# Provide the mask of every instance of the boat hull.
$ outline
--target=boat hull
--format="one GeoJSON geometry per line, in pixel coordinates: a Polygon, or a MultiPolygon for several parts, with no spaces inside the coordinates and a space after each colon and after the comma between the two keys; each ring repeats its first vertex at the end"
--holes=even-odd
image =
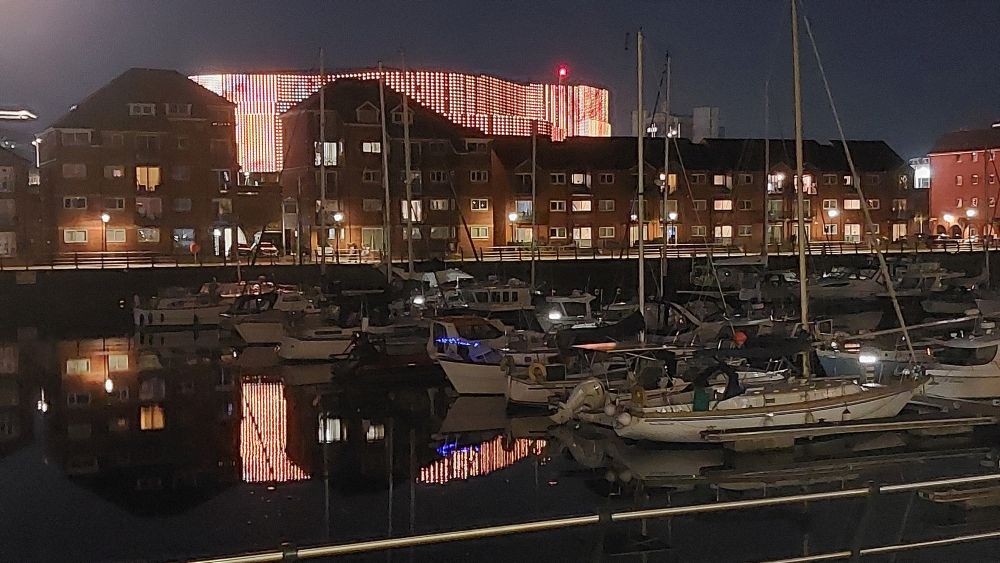
{"type": "Polygon", "coordinates": [[[922,393],[929,397],[952,399],[991,399],[1000,397],[1000,372],[988,374],[975,374],[963,373],[958,371],[928,370],[927,374],[932,378],[922,389],[922,393]]]}
{"type": "Polygon", "coordinates": [[[915,386],[907,386],[894,392],[876,391],[861,393],[857,396],[835,401],[814,401],[812,406],[809,402],[770,409],[749,409],[745,414],[736,409],[698,413],[687,412],[672,416],[633,416],[628,424],[615,423],[615,432],[623,438],[663,442],[692,443],[703,442],[703,433],[707,431],[750,429],[774,426],[801,425],[825,421],[829,422],[892,417],[898,415],[914,394],[915,386]]]}
{"type": "Polygon", "coordinates": [[[228,310],[229,305],[222,304],[202,307],[153,309],[137,308],[133,309],[133,320],[136,326],[143,330],[148,330],[204,326],[216,326],[220,324],[221,314],[228,310]]]}
{"type": "Polygon", "coordinates": [[[280,322],[242,322],[234,324],[234,330],[247,345],[269,345],[278,344],[285,335],[285,331],[284,324],[280,322]]]}
{"type": "Polygon", "coordinates": [[[345,353],[351,345],[353,338],[349,333],[342,337],[326,339],[317,339],[313,340],[284,337],[280,340],[278,347],[278,357],[286,361],[330,361],[332,356],[345,353]]]}
{"type": "Polygon", "coordinates": [[[460,362],[442,358],[438,360],[448,380],[457,392],[462,395],[504,395],[507,384],[507,377],[498,364],[483,364],[472,362],[460,362]]]}

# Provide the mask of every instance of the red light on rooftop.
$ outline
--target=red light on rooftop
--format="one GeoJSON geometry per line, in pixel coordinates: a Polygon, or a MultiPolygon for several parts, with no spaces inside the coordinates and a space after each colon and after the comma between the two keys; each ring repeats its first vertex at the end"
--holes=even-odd
{"type": "Polygon", "coordinates": [[[564,65],[560,65],[558,69],[558,74],[559,78],[566,78],[568,75],[568,68],[564,65]]]}

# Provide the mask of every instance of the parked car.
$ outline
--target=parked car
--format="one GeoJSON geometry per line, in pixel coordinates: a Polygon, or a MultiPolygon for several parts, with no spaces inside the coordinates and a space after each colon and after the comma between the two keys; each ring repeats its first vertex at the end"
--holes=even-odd
{"type": "Polygon", "coordinates": [[[238,245],[238,253],[242,256],[249,256],[256,250],[257,256],[272,257],[278,257],[280,254],[278,247],[269,241],[261,241],[255,245],[251,245],[246,243],[242,243],[238,245]]]}

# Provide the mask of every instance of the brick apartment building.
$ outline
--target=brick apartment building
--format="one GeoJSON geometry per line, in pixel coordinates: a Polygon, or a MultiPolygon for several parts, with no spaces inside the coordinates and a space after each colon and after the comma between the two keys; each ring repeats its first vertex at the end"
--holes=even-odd
{"type": "MultiPolygon", "coordinates": [[[[83,252],[140,252],[160,254],[189,253],[196,242],[205,254],[223,254],[244,237],[241,226],[267,221],[259,211],[268,195],[242,185],[236,158],[233,104],[200,86],[176,71],[131,68],[74,106],[37,137],[46,216],[41,217],[48,226],[48,249],[51,257],[83,252]]],[[[274,193],[270,215],[276,216],[278,203],[274,193]]]]}
{"type": "Polygon", "coordinates": [[[957,238],[970,238],[978,236],[995,236],[996,206],[1000,188],[996,156],[1000,149],[1000,127],[995,126],[987,129],[963,130],[947,133],[938,139],[929,154],[931,181],[930,212],[933,232],[957,238]]]}
{"type": "Polygon", "coordinates": [[[41,217],[43,213],[36,175],[32,173],[33,163],[9,148],[0,147],[0,259],[15,259],[31,257],[44,251],[45,232],[41,217]]]}

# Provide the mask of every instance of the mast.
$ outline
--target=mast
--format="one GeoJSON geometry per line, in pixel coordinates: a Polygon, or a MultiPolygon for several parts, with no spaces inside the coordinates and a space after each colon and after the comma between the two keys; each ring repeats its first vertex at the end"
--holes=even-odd
{"type": "Polygon", "coordinates": [[[326,231],[326,192],[327,186],[325,148],[326,143],[325,126],[326,119],[325,110],[325,87],[326,83],[323,48],[320,48],[320,116],[319,120],[320,134],[319,150],[320,154],[320,197],[321,201],[320,210],[320,237],[325,237],[318,240],[321,251],[321,274],[325,276],[326,268],[326,248],[329,241],[329,237],[326,231]]]}
{"type": "Polygon", "coordinates": [[[537,157],[537,120],[532,120],[532,127],[531,162],[532,169],[531,174],[532,200],[532,207],[531,205],[532,217],[531,252],[530,267],[530,284],[532,291],[536,286],[536,259],[535,261],[537,230],[537,211],[536,207],[537,203],[537,186],[536,179],[537,157]]]}
{"type": "MultiPolygon", "coordinates": [[[[809,322],[807,283],[806,244],[806,233],[804,207],[803,180],[804,169],[803,162],[803,151],[800,68],[798,32],[797,0],[791,0],[793,81],[796,171],[795,186],[798,217],[797,239],[800,288],[800,299],[801,321],[804,329],[808,330],[809,322]]],[[[803,377],[808,378],[810,374],[810,358],[807,352],[802,360],[803,377]]]]}
{"type": "MultiPolygon", "coordinates": [[[[642,59],[643,41],[642,30],[637,33],[637,125],[637,177],[638,181],[637,212],[638,252],[638,303],[640,313],[644,315],[645,288],[644,269],[644,239],[643,235],[644,207],[644,158],[643,151],[644,140],[643,89],[642,59]]],[[[640,341],[644,341],[644,332],[640,332],[640,341]]]]}
{"type": "Polygon", "coordinates": [[[380,121],[382,148],[381,152],[382,170],[382,181],[384,193],[383,232],[383,247],[386,263],[386,278],[389,284],[392,280],[392,264],[391,241],[392,235],[390,227],[391,222],[390,215],[390,194],[388,160],[389,144],[387,130],[385,96],[385,81],[383,65],[380,60],[378,64],[379,76],[380,121]]]}
{"type": "Polygon", "coordinates": [[[405,90],[408,85],[408,75],[405,62],[405,54],[401,53],[403,77],[403,85],[401,89],[403,114],[402,118],[404,133],[404,149],[405,171],[404,181],[407,212],[406,221],[407,258],[408,272],[414,273],[413,248],[413,218],[414,208],[412,199],[411,154],[409,124],[408,97],[405,90]]]}
{"type": "Polygon", "coordinates": [[[659,292],[661,302],[666,295],[665,280],[667,265],[667,260],[666,256],[667,246],[668,204],[669,182],[670,177],[669,167],[670,144],[672,135],[671,128],[670,105],[671,79],[671,60],[668,52],[666,57],[665,100],[664,111],[665,115],[664,148],[664,174],[662,198],[662,212],[661,216],[662,228],[662,237],[659,292]]]}
{"type": "Polygon", "coordinates": [[[766,265],[768,253],[769,206],[769,198],[771,182],[770,167],[769,119],[769,78],[765,82],[764,111],[764,118],[765,122],[764,127],[765,179],[765,189],[763,199],[762,248],[762,256],[766,265]]]}

